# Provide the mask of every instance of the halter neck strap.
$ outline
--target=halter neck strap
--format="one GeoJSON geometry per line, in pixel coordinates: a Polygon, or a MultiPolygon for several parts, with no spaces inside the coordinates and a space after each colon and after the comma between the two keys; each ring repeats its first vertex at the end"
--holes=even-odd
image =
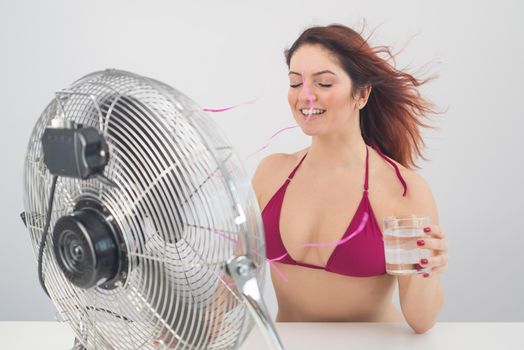
{"type": "Polygon", "coordinates": [[[380,151],[380,149],[374,145],[371,145],[372,148],[384,159],[393,166],[397,175],[397,176],[403,187],[404,188],[403,197],[405,197],[407,192],[407,185],[405,181],[401,175],[397,165],[380,151]]]}

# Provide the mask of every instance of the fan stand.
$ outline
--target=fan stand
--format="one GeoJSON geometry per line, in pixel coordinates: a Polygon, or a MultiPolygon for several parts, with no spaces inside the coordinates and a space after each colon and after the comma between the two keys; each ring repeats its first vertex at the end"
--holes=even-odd
{"type": "Polygon", "coordinates": [[[250,312],[261,333],[265,339],[269,349],[278,350],[285,350],[274,326],[270,319],[269,313],[261,296],[256,277],[256,267],[251,258],[245,255],[241,255],[234,258],[229,261],[226,266],[226,271],[233,279],[237,287],[245,301],[250,312]]]}
{"type": "Polygon", "coordinates": [[[75,337],[75,339],[74,343],[73,348],[69,349],[72,350],[86,350],[86,348],[82,345],[78,339],[78,338],[75,337]]]}

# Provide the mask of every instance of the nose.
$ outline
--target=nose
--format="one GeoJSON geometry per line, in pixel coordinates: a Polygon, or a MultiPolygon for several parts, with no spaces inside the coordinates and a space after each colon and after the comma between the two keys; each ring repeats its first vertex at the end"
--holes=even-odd
{"type": "Polygon", "coordinates": [[[316,93],[309,83],[304,80],[299,93],[299,102],[304,103],[316,102],[317,98],[316,93]]]}

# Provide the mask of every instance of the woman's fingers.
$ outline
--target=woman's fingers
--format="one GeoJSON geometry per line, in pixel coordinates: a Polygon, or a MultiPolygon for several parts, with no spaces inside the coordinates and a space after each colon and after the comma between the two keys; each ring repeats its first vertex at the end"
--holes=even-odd
{"type": "Polygon", "coordinates": [[[447,265],[448,259],[448,258],[447,254],[440,254],[442,255],[438,255],[431,257],[423,259],[419,262],[419,265],[423,267],[429,267],[433,269],[438,267],[447,265]]]}
{"type": "Polygon", "coordinates": [[[417,244],[419,248],[440,251],[447,251],[448,249],[448,244],[446,239],[430,238],[421,238],[417,240],[417,244]]]}
{"type": "Polygon", "coordinates": [[[437,225],[430,225],[423,229],[427,236],[416,241],[419,248],[430,250],[431,256],[421,260],[418,266],[422,268],[429,267],[431,272],[422,274],[422,277],[428,278],[433,273],[439,273],[445,271],[448,266],[448,244],[445,233],[441,231],[440,227],[437,225]]]}
{"type": "Polygon", "coordinates": [[[446,236],[446,234],[445,233],[441,231],[440,227],[437,225],[429,225],[428,227],[424,228],[424,233],[425,231],[426,235],[438,238],[445,238],[446,236]]]}

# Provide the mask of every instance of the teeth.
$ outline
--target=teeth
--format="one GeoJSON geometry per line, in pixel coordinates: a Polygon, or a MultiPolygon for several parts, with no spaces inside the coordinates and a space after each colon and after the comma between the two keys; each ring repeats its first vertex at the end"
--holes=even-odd
{"type": "Polygon", "coordinates": [[[325,110],[319,109],[301,109],[301,112],[305,115],[317,115],[321,114],[326,111],[325,110]]]}

